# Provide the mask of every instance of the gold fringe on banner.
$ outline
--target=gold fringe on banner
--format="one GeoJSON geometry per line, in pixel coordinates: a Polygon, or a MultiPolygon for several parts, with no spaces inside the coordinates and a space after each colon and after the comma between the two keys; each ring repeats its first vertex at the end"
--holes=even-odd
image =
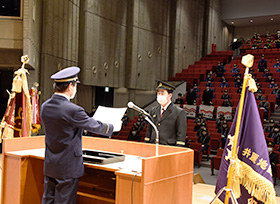
{"type": "Polygon", "coordinates": [[[232,180],[232,189],[237,199],[241,196],[240,187],[240,183],[246,189],[251,196],[262,202],[266,204],[276,204],[276,195],[273,183],[258,173],[253,170],[249,165],[244,162],[243,162],[238,159],[235,159],[239,161],[234,162],[232,167],[233,169],[234,174],[232,180]]]}

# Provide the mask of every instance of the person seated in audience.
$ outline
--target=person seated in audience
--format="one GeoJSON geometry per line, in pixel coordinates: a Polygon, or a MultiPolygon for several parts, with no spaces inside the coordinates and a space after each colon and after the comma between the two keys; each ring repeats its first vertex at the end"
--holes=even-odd
{"type": "Polygon", "coordinates": [[[278,106],[280,103],[280,91],[278,86],[277,83],[273,90],[271,94],[275,94],[276,96],[276,105],[278,106]]]}
{"type": "Polygon", "coordinates": [[[218,130],[219,126],[221,126],[221,125],[225,119],[224,114],[222,113],[217,117],[216,122],[216,127],[218,130]]]}
{"type": "Polygon", "coordinates": [[[223,82],[221,82],[220,87],[223,88],[229,87],[229,84],[225,81],[227,80],[223,80],[223,82]]]}
{"type": "Polygon", "coordinates": [[[274,88],[277,84],[276,85],[273,78],[267,88],[274,88]]]}
{"type": "Polygon", "coordinates": [[[212,83],[213,79],[212,74],[210,73],[208,73],[206,78],[205,81],[206,82],[211,81],[212,83]]]}
{"type": "Polygon", "coordinates": [[[225,70],[223,65],[219,62],[218,61],[216,68],[215,69],[216,77],[222,77],[224,74],[225,70]]]}
{"type": "Polygon", "coordinates": [[[241,79],[237,79],[237,81],[235,83],[234,87],[239,88],[242,84],[241,79]]]}
{"type": "Polygon", "coordinates": [[[236,63],[235,65],[234,63],[233,67],[230,72],[233,73],[237,73],[235,72],[239,73],[240,71],[237,67],[236,63]]]}
{"type": "Polygon", "coordinates": [[[259,35],[256,42],[259,44],[264,42],[263,41],[261,37],[259,36],[261,35],[259,35]]]}
{"type": "Polygon", "coordinates": [[[280,48],[280,31],[277,31],[277,35],[275,39],[276,48],[280,48]]]}
{"type": "Polygon", "coordinates": [[[273,80],[275,80],[271,77],[273,76],[271,74],[267,76],[266,82],[270,82],[269,83],[273,80]]]}
{"type": "Polygon", "coordinates": [[[271,43],[273,42],[273,38],[270,33],[267,33],[266,36],[265,43],[263,48],[266,49],[271,48],[271,43]]]}
{"type": "Polygon", "coordinates": [[[145,126],[147,123],[147,122],[144,117],[143,114],[140,114],[139,119],[140,117],[140,122],[141,124],[140,125],[142,129],[143,130],[145,126]]]}
{"type": "Polygon", "coordinates": [[[254,36],[253,34],[252,39],[256,39],[255,40],[258,38],[258,33],[256,32],[254,32],[254,36]]]}
{"type": "Polygon", "coordinates": [[[272,47],[273,39],[272,41],[268,41],[265,43],[263,48],[266,49],[268,49],[272,47]]]}
{"type": "Polygon", "coordinates": [[[221,106],[227,107],[232,106],[232,105],[229,99],[224,99],[224,100],[221,106]]]}
{"type": "Polygon", "coordinates": [[[212,99],[214,98],[213,93],[212,89],[211,91],[209,86],[208,85],[204,91],[203,90],[203,94],[202,103],[205,105],[212,105],[212,99]]]}
{"type": "Polygon", "coordinates": [[[251,49],[258,49],[259,48],[259,44],[258,44],[256,39],[254,39],[251,49]]]}
{"type": "Polygon", "coordinates": [[[267,77],[267,79],[270,75],[271,77],[271,72],[270,74],[268,69],[265,69],[264,72],[263,77],[267,77]]]}
{"type": "Polygon", "coordinates": [[[241,94],[242,90],[242,85],[237,89],[237,93],[240,94],[241,94]]]}
{"type": "MultiPolygon", "coordinates": [[[[248,72],[250,72],[248,73],[253,75],[254,73],[254,69],[251,67],[250,67],[248,72]]],[[[244,68],[246,68],[245,66],[244,68]]]]}
{"type": "Polygon", "coordinates": [[[138,128],[133,126],[131,130],[127,139],[130,140],[137,141],[141,141],[140,131],[139,131],[136,129],[138,128]]]}
{"type": "Polygon", "coordinates": [[[278,90],[278,85],[276,84],[273,89],[271,93],[272,94],[278,95],[279,89],[278,90]]]}
{"type": "Polygon", "coordinates": [[[122,119],[122,124],[125,128],[126,127],[129,121],[129,117],[126,111],[122,119]]]}
{"type": "Polygon", "coordinates": [[[230,128],[229,128],[226,120],[225,119],[220,127],[219,125],[219,128],[217,132],[217,133],[221,133],[221,137],[222,145],[221,144],[222,149],[224,149],[224,145],[225,146],[228,135],[230,128]]]}
{"type": "Polygon", "coordinates": [[[276,62],[273,66],[273,68],[278,68],[276,69],[280,68],[280,66],[279,59],[276,59],[276,62]]]}
{"type": "Polygon", "coordinates": [[[195,93],[193,88],[191,87],[187,93],[186,100],[187,104],[190,105],[194,105],[194,100],[196,100],[197,96],[197,94],[195,93]]]}
{"type": "Polygon", "coordinates": [[[223,96],[222,94],[221,99],[230,99],[230,95],[228,94],[228,90],[225,90],[223,96]]]}
{"type": "Polygon", "coordinates": [[[184,101],[182,97],[182,93],[178,93],[178,97],[175,101],[174,104],[179,104],[181,108],[182,106],[183,108],[184,101]]]}
{"type": "Polygon", "coordinates": [[[258,64],[258,71],[260,72],[264,72],[265,69],[267,69],[267,61],[265,59],[264,54],[262,54],[262,57],[258,64]]]}
{"type": "Polygon", "coordinates": [[[256,93],[262,93],[263,90],[262,89],[260,84],[258,83],[256,83],[257,88],[258,88],[256,93]]]}
{"type": "Polygon", "coordinates": [[[256,98],[257,101],[261,101],[263,96],[262,91],[259,91],[258,93],[257,91],[256,98]]]}
{"type": "Polygon", "coordinates": [[[273,180],[274,182],[274,186],[276,185],[277,175],[277,165],[279,162],[279,157],[277,153],[273,152],[274,146],[275,148],[275,143],[270,141],[268,141],[267,145],[269,156],[270,163],[271,167],[273,180]]]}
{"type": "Polygon", "coordinates": [[[224,82],[222,81],[226,80],[225,76],[222,76],[220,80],[218,81],[220,82],[224,82]]]}
{"type": "Polygon", "coordinates": [[[210,81],[207,81],[206,85],[205,83],[205,88],[206,86],[213,87],[214,87],[212,81],[208,80],[210,81]]]}
{"type": "Polygon", "coordinates": [[[269,133],[273,132],[274,126],[275,126],[274,121],[275,120],[270,120],[269,124],[266,126],[265,125],[264,131],[265,133],[269,133]]]}
{"type": "Polygon", "coordinates": [[[241,81],[241,74],[237,74],[234,76],[235,80],[234,79],[235,83],[239,78],[241,81]]]}
{"type": "Polygon", "coordinates": [[[201,143],[202,145],[202,151],[207,150],[209,146],[210,137],[207,129],[204,127],[201,132],[201,133],[198,138],[198,143],[201,143]]]}
{"type": "Polygon", "coordinates": [[[235,69],[235,73],[234,71],[232,77],[237,78],[235,77],[240,76],[239,69],[237,69],[236,71],[235,69]]]}
{"type": "MultiPolygon", "coordinates": [[[[199,137],[203,129],[206,128],[207,129],[206,122],[201,122],[201,125],[196,134],[197,137],[199,137]]],[[[207,131],[208,131],[209,130],[207,130],[207,131]]]]}
{"type": "Polygon", "coordinates": [[[194,130],[196,133],[199,129],[200,131],[201,125],[201,121],[202,120],[198,119],[196,124],[194,128],[194,130]]]}
{"type": "Polygon", "coordinates": [[[139,117],[133,127],[135,127],[137,131],[141,132],[142,131],[144,126],[143,125],[141,122],[141,120],[139,117]]]}
{"type": "Polygon", "coordinates": [[[260,109],[264,109],[264,119],[268,119],[269,104],[266,100],[264,95],[263,97],[262,95],[261,101],[258,105],[259,110],[260,109]]]}
{"type": "Polygon", "coordinates": [[[206,119],[204,118],[202,113],[198,113],[196,118],[194,122],[194,123],[198,123],[196,122],[201,121],[201,123],[206,123],[206,119]]]}
{"type": "Polygon", "coordinates": [[[197,84],[194,84],[193,87],[194,92],[196,93],[200,92],[199,87],[198,89],[197,84]]]}
{"type": "Polygon", "coordinates": [[[265,35],[266,39],[266,41],[270,41],[272,38],[273,40],[273,38],[270,33],[270,32],[267,31],[265,35]]]}
{"type": "Polygon", "coordinates": [[[279,126],[277,123],[274,127],[272,132],[266,137],[271,138],[273,139],[275,144],[280,144],[280,135],[279,126]]]}
{"type": "Polygon", "coordinates": [[[196,106],[196,116],[199,112],[199,105],[198,107],[197,102],[198,101],[194,100],[194,104],[192,104],[196,106]]]}
{"type": "Polygon", "coordinates": [[[280,136],[279,127],[278,123],[277,125],[276,123],[273,128],[272,129],[272,130],[268,136],[266,137],[274,139],[275,138],[278,136],[280,136]]]}

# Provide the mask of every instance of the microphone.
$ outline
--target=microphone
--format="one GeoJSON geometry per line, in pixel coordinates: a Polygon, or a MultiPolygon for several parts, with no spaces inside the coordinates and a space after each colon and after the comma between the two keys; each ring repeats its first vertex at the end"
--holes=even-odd
{"type": "Polygon", "coordinates": [[[132,109],[133,109],[147,116],[149,116],[151,115],[144,110],[137,106],[132,102],[130,102],[132,101],[128,102],[127,106],[132,109]]]}

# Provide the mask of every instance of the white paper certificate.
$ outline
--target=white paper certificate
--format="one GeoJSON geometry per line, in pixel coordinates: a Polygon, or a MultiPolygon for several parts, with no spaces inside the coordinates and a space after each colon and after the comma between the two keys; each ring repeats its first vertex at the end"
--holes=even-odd
{"type": "Polygon", "coordinates": [[[114,132],[117,132],[121,130],[122,124],[122,119],[127,109],[128,108],[115,108],[100,106],[99,105],[93,117],[96,120],[100,121],[104,123],[109,123],[113,125],[114,127],[114,132]]]}

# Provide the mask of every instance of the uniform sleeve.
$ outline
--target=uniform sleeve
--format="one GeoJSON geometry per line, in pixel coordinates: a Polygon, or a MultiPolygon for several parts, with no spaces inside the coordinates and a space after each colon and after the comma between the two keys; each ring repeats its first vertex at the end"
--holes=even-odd
{"type": "Polygon", "coordinates": [[[179,146],[185,146],[186,136],[187,125],[186,114],[184,110],[181,110],[179,113],[176,123],[177,134],[177,138],[176,145],[179,146]]]}
{"type": "Polygon", "coordinates": [[[78,108],[74,115],[74,117],[70,120],[72,120],[71,123],[79,128],[92,132],[96,134],[101,134],[107,136],[111,136],[113,132],[113,128],[114,128],[112,124],[103,123],[92,118],[88,116],[84,110],[85,109],[79,108],[78,108]]]}
{"type": "MultiPolygon", "coordinates": [[[[145,142],[150,143],[151,141],[151,137],[153,128],[150,124],[149,122],[147,125],[147,128],[145,138],[145,142]]],[[[151,113],[153,112],[153,108],[150,112],[150,115],[154,115],[151,113]]]]}
{"type": "Polygon", "coordinates": [[[150,142],[152,131],[152,127],[149,123],[147,126],[147,127],[145,139],[145,142],[150,142]]]}

